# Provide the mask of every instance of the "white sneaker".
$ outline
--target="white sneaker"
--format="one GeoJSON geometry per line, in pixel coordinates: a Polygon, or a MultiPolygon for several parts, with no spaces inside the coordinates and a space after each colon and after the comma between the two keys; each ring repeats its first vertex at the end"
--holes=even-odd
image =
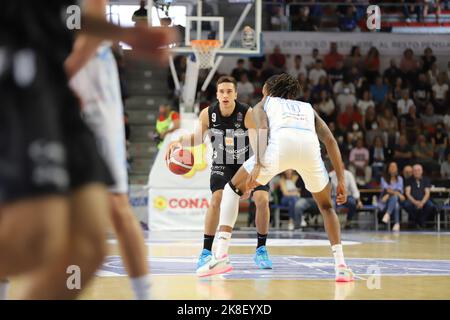
{"type": "Polygon", "coordinates": [[[301,227],[306,227],[307,225],[306,221],[305,220],[303,216],[301,219],[301,225],[300,223],[301,227]]]}
{"type": "Polygon", "coordinates": [[[293,222],[289,222],[288,225],[288,229],[289,231],[293,231],[295,228],[295,226],[293,222]]]}
{"type": "Polygon", "coordinates": [[[218,259],[214,256],[205,264],[199,268],[197,270],[197,276],[202,277],[210,276],[218,274],[222,274],[230,271],[233,269],[230,262],[229,257],[227,254],[218,259]]]}
{"type": "Polygon", "coordinates": [[[397,232],[401,231],[400,230],[400,225],[399,223],[395,223],[392,229],[392,231],[397,232]]]}
{"type": "Polygon", "coordinates": [[[354,279],[354,274],[350,268],[349,268],[345,265],[339,265],[336,269],[336,274],[335,281],[338,282],[352,282],[354,279]]]}
{"type": "Polygon", "coordinates": [[[382,219],[382,220],[386,225],[390,220],[390,215],[387,213],[386,212],[382,219]]]}

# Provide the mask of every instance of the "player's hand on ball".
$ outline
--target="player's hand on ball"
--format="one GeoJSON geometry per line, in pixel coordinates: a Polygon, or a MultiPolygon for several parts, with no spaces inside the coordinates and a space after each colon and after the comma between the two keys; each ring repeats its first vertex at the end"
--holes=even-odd
{"type": "Polygon", "coordinates": [[[166,152],[165,157],[166,163],[169,160],[172,152],[177,149],[181,149],[182,148],[182,144],[180,142],[176,141],[170,143],[168,147],[166,152]]]}
{"type": "Polygon", "coordinates": [[[344,182],[338,182],[338,184],[336,190],[336,201],[337,205],[341,205],[347,202],[347,193],[344,182]]]}

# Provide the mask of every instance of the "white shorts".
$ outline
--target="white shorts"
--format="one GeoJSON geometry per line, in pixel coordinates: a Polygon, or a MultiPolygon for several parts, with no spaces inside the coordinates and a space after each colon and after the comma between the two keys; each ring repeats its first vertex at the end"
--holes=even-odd
{"type": "Polygon", "coordinates": [[[104,158],[114,178],[115,185],[110,188],[110,192],[115,193],[128,193],[128,179],[126,155],[126,145],[123,115],[123,104],[121,96],[119,77],[116,62],[109,47],[101,46],[95,55],[71,81],[71,86],[78,94],[82,100],[83,113],[83,117],[86,122],[95,135],[100,153],[104,158]]]}
{"type": "MultiPolygon", "coordinates": [[[[306,189],[312,193],[316,193],[321,191],[326,187],[329,182],[329,176],[323,162],[321,157],[320,144],[316,134],[306,130],[283,128],[271,134],[267,148],[264,157],[262,161],[265,167],[261,169],[260,174],[256,181],[262,185],[267,184],[273,177],[289,169],[296,170],[305,183],[306,189]]],[[[242,165],[249,174],[253,169],[256,162],[254,155],[242,165]]]]}

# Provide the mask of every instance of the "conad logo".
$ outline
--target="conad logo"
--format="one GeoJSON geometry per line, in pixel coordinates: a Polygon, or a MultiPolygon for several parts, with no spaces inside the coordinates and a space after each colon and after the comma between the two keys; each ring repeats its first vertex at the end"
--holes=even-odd
{"type": "Polygon", "coordinates": [[[162,211],[168,208],[173,209],[206,209],[209,207],[209,203],[208,199],[204,198],[171,198],[167,199],[163,196],[159,196],[154,198],[153,203],[154,208],[162,211]]]}

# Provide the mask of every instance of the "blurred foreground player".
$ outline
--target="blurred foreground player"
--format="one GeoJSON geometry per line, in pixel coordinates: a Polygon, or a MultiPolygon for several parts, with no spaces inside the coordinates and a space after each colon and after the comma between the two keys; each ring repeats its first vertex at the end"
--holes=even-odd
{"type": "Polygon", "coordinates": [[[347,266],[344,259],[340,236],[340,228],[339,221],[333,207],[329,178],[321,157],[319,139],[324,143],[337,175],[336,201],[338,205],[345,203],[347,196],[345,187],[344,168],[338,146],[331,132],[325,123],[315,112],[310,104],[290,99],[296,98],[300,86],[298,81],[287,73],[271,77],[267,80],[263,88],[264,99],[253,108],[255,125],[257,129],[257,142],[251,145],[256,147],[255,155],[245,162],[224,189],[220,212],[219,242],[215,256],[201,271],[204,275],[220,274],[232,270],[228,255],[228,249],[232,230],[237,219],[239,200],[240,195],[248,189],[260,185],[266,184],[276,175],[288,169],[295,169],[301,176],[305,184],[306,189],[311,192],[321,212],[332,249],[335,261],[336,281],[341,282],[348,282],[353,280],[353,273],[347,266]],[[268,145],[264,144],[268,130],[270,134],[268,145]]]}
{"type": "MultiPolygon", "coordinates": [[[[76,297],[85,287],[103,260],[106,250],[105,244],[106,216],[110,209],[105,186],[113,182],[107,167],[97,152],[93,135],[81,119],[79,103],[67,85],[67,77],[63,67],[64,61],[72,49],[72,36],[67,28],[66,19],[61,15],[74,1],[46,1],[45,6],[39,1],[18,0],[5,2],[0,13],[0,87],[2,94],[2,105],[0,114],[0,280],[15,275],[25,275],[17,298],[42,299],[66,299],[76,297]],[[71,265],[80,269],[80,287],[72,290],[67,287],[68,269],[71,265]]],[[[171,41],[171,34],[165,30],[127,29],[114,26],[87,14],[81,18],[83,25],[82,32],[88,32],[98,37],[125,41],[142,54],[160,61],[167,60],[167,50],[155,50],[171,41]]]]}

